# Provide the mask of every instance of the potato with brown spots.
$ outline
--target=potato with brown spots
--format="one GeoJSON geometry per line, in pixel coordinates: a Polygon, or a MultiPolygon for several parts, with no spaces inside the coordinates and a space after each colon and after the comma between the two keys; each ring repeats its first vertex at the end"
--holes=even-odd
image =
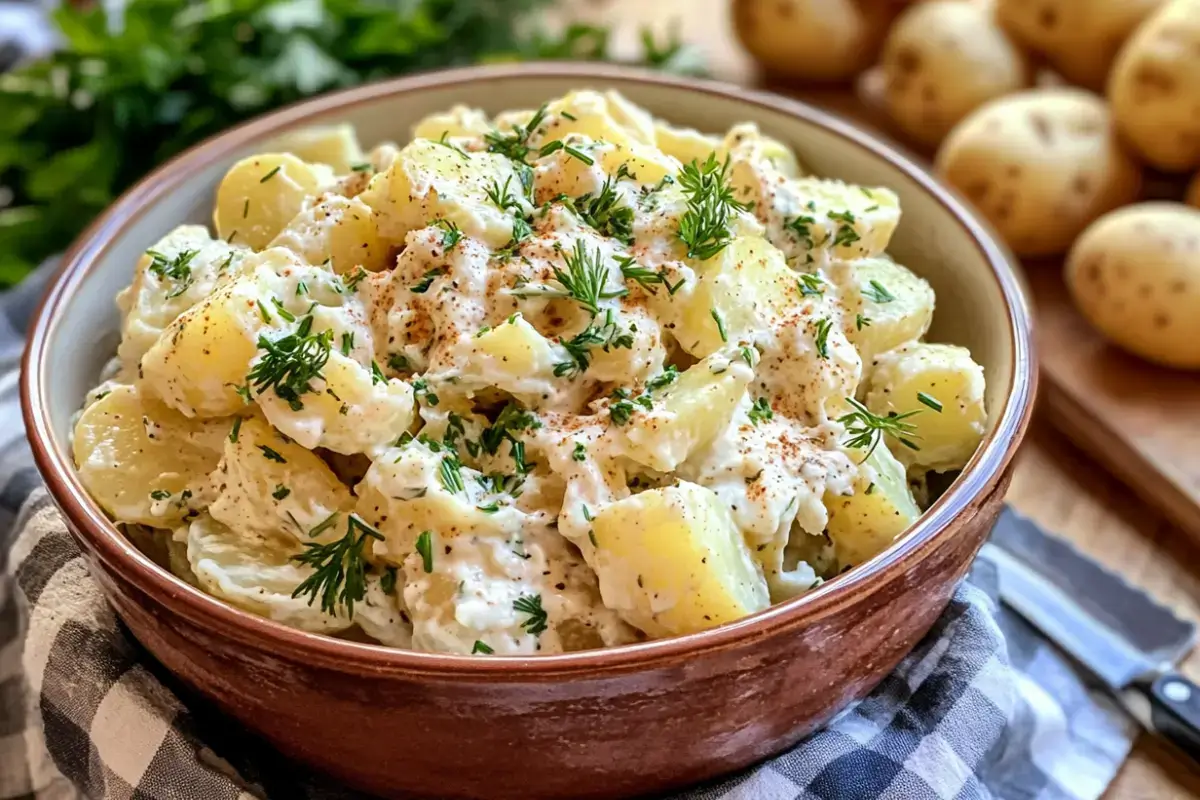
{"type": "Polygon", "coordinates": [[[1136,205],[1110,213],[1093,223],[1076,242],[1066,262],[1066,280],[1074,300],[1084,316],[1110,340],[1130,352],[1155,363],[1183,369],[1200,369],[1200,211],[1178,203],[1153,202],[1136,205]]]}
{"type": "Polygon", "coordinates": [[[1109,111],[1102,99],[1086,91],[1069,88],[1048,88],[1026,91],[988,102],[960,123],[941,146],[935,161],[936,172],[968,197],[1004,237],[1015,252],[1025,257],[1062,253],[1088,224],[1105,212],[1135,200],[1142,180],[1139,168],[1118,143],[1109,111]]]}
{"type": "Polygon", "coordinates": [[[1028,59],[995,22],[990,6],[958,0],[933,0],[907,9],[892,28],[884,45],[881,61],[885,79],[883,99],[887,112],[900,129],[917,141],[930,145],[938,144],[961,119],[987,101],[1030,86],[1032,74],[1028,59]]]}
{"type": "Polygon", "coordinates": [[[1101,90],[1122,45],[1145,18],[1163,4],[1163,0],[996,0],[995,7],[996,20],[1018,44],[1046,58],[1054,68],[1070,81],[1094,90],[1101,90]]]}
{"type": "Polygon", "coordinates": [[[847,81],[873,63],[895,13],[896,2],[891,0],[739,0],[734,0],[732,8],[733,21],[738,38],[767,73],[778,78],[820,82],[847,81]]]}
{"type": "Polygon", "coordinates": [[[1120,52],[1110,77],[1108,94],[1118,129],[1141,157],[1154,166],[1167,171],[1182,171],[1200,167],[1200,0],[1172,0],[1142,24],[1120,52]]]}

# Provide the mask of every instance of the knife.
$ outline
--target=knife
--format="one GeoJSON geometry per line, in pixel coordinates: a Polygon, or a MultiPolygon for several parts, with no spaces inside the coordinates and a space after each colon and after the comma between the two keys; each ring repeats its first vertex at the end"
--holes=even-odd
{"type": "Polygon", "coordinates": [[[980,556],[996,567],[1001,601],[1032,624],[1107,687],[1133,717],[1149,731],[1165,738],[1200,762],[1200,689],[1174,668],[1196,644],[1197,627],[1182,620],[1142,591],[1077,551],[1071,544],[1043,532],[1033,523],[1006,506],[980,556]]]}

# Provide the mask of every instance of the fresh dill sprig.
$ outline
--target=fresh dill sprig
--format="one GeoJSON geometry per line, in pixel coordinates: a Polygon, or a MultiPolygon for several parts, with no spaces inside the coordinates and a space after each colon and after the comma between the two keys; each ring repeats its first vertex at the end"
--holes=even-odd
{"type": "Polygon", "coordinates": [[[189,288],[192,282],[191,262],[200,250],[185,249],[173,258],[169,259],[158,251],[150,250],[145,251],[152,259],[148,269],[161,280],[170,280],[175,284],[175,288],[166,297],[171,299],[179,296],[189,288]]]}
{"type": "Polygon", "coordinates": [[[917,392],[917,398],[920,403],[940,414],[943,410],[943,405],[939,400],[924,392],[917,392]]]}
{"type": "Polygon", "coordinates": [[[860,237],[854,227],[856,220],[854,216],[849,210],[839,212],[830,211],[826,214],[830,219],[840,223],[833,242],[834,246],[840,246],[849,245],[859,241],[860,237]]]}
{"type": "Polygon", "coordinates": [[[655,285],[666,285],[670,294],[674,294],[666,276],[665,267],[655,271],[639,265],[632,256],[618,256],[616,260],[625,281],[633,281],[651,294],[656,294],[655,285]]]}
{"type": "Polygon", "coordinates": [[[542,599],[540,594],[524,595],[513,602],[513,610],[530,616],[521,625],[527,632],[536,636],[545,631],[548,626],[548,616],[542,605],[542,599]]]}
{"type": "Polygon", "coordinates": [[[435,279],[446,274],[446,267],[437,267],[427,271],[417,283],[410,287],[410,291],[415,294],[425,294],[430,288],[435,279]]]}
{"type": "Polygon", "coordinates": [[[828,337],[832,327],[832,323],[830,319],[826,318],[821,318],[815,322],[815,330],[814,341],[817,351],[819,357],[823,359],[829,359],[828,344],[828,337]]]}
{"type": "Polygon", "coordinates": [[[423,570],[426,574],[432,573],[433,565],[432,531],[426,530],[420,533],[416,540],[415,546],[418,553],[421,557],[423,570]]]}
{"type": "Polygon", "coordinates": [[[449,149],[453,151],[465,160],[469,160],[468,154],[459,147],[448,141],[448,131],[443,131],[440,137],[436,140],[430,140],[434,143],[449,149]]]}
{"type": "Polygon", "coordinates": [[[729,164],[728,159],[721,164],[712,153],[702,165],[697,159],[685,165],[678,175],[678,180],[687,200],[688,208],[679,221],[678,236],[687,247],[687,257],[706,260],[715,256],[729,244],[733,237],[729,229],[730,218],[735,212],[748,210],[748,206],[734,199],[732,188],[726,183],[729,164]]]}
{"type": "Polygon", "coordinates": [[[857,313],[856,316],[856,329],[860,331],[864,328],[871,326],[871,321],[869,317],[867,317],[861,313],[857,313]]]}
{"type": "Polygon", "coordinates": [[[563,254],[565,269],[552,265],[554,276],[566,293],[593,316],[600,312],[599,302],[604,299],[611,299],[627,295],[627,289],[605,289],[610,273],[601,248],[589,253],[583,241],[577,240],[572,252],[563,254]]]}
{"type": "Polygon", "coordinates": [[[849,447],[857,449],[868,448],[864,460],[868,459],[885,435],[893,437],[903,445],[913,450],[921,449],[908,437],[915,437],[916,426],[906,420],[922,410],[918,409],[900,414],[891,414],[885,417],[874,414],[864,405],[853,398],[847,397],[847,401],[854,410],[840,417],[837,421],[845,426],[849,437],[844,444],[849,447]]]}
{"type": "Polygon", "coordinates": [[[718,332],[722,341],[723,342],[728,343],[728,334],[725,322],[719,311],[715,307],[710,309],[710,314],[717,326],[718,332]]]}
{"type": "Polygon", "coordinates": [[[452,494],[465,492],[465,485],[461,472],[462,464],[454,453],[446,453],[439,465],[439,480],[446,491],[452,494]]]}
{"type": "Polygon", "coordinates": [[[543,104],[533,115],[529,121],[523,126],[513,125],[510,132],[504,134],[498,130],[491,130],[483,136],[488,147],[488,151],[500,154],[515,162],[526,163],[528,155],[530,151],[529,140],[545,120],[547,104],[543,104]]]}
{"type": "Polygon", "coordinates": [[[472,655],[477,654],[494,654],[494,649],[483,641],[479,640],[475,640],[471,652],[472,655]]]}
{"type": "Polygon", "coordinates": [[[535,430],[543,426],[536,414],[511,401],[504,407],[490,426],[482,431],[479,441],[484,451],[490,455],[495,455],[504,441],[517,442],[516,433],[528,430],[535,430]]]}
{"type": "Polygon", "coordinates": [[[861,292],[863,296],[877,303],[884,304],[895,301],[896,297],[884,286],[877,280],[873,279],[869,281],[869,287],[861,292]]]}
{"type": "Polygon", "coordinates": [[[448,251],[455,247],[461,240],[463,236],[461,229],[452,221],[442,218],[438,218],[430,224],[443,230],[442,239],[442,246],[444,251],[448,251]]]}
{"type": "Polygon", "coordinates": [[[825,283],[819,275],[804,273],[800,273],[797,279],[797,286],[802,297],[823,295],[825,290],[825,283]]]}
{"type": "Polygon", "coordinates": [[[761,422],[773,419],[773,411],[770,406],[769,401],[765,398],[761,397],[756,399],[748,414],[750,420],[756,426],[761,422]]]}
{"type": "Polygon", "coordinates": [[[579,462],[584,462],[587,458],[587,447],[581,442],[575,442],[572,454],[572,460],[579,462]]]}
{"type": "Polygon", "coordinates": [[[303,318],[295,332],[273,341],[260,334],[257,347],[265,352],[247,375],[247,381],[260,395],[270,388],[274,388],[275,394],[288,403],[292,410],[297,411],[303,408],[301,397],[304,393],[315,391],[311,386],[311,381],[322,378],[322,370],[329,359],[333,337],[332,331],[326,330],[316,334],[310,333],[314,318],[310,315],[303,318]]]}
{"type": "Polygon", "coordinates": [[[621,197],[617,192],[615,179],[611,177],[606,178],[600,190],[594,197],[590,192],[575,199],[572,206],[583,220],[587,224],[603,235],[617,239],[626,244],[632,244],[633,238],[634,209],[621,203],[621,197]]]}
{"type": "Polygon", "coordinates": [[[800,215],[785,222],[784,228],[790,231],[810,249],[814,248],[814,240],[812,234],[811,227],[816,221],[812,216],[800,215]]]}
{"type": "MultiPolygon", "coordinates": [[[[366,588],[366,568],[363,550],[368,538],[384,541],[384,537],[355,514],[348,517],[347,533],[341,538],[331,543],[305,542],[305,551],[292,557],[293,561],[313,568],[314,572],[295,588],[292,598],[307,596],[309,606],[320,597],[321,609],[326,614],[335,615],[339,605],[344,606],[348,617],[353,618],[354,603],[364,600],[366,588]]],[[[319,533],[319,526],[309,531],[312,537],[319,533]]]]}
{"type": "Polygon", "coordinates": [[[547,143],[539,149],[538,155],[543,157],[561,150],[585,164],[589,166],[595,164],[594,159],[577,148],[566,144],[561,138],[547,143]]]}
{"type": "Polygon", "coordinates": [[[679,371],[675,365],[668,365],[663,372],[647,381],[646,386],[647,391],[657,391],[664,388],[677,380],[679,376],[679,371]]]}
{"type": "Polygon", "coordinates": [[[571,360],[556,363],[553,372],[556,377],[573,377],[587,370],[590,365],[590,348],[598,346],[606,352],[621,348],[632,349],[634,340],[632,332],[622,327],[616,320],[612,310],[607,310],[603,324],[597,325],[594,320],[582,331],[570,339],[561,343],[571,360]]]}

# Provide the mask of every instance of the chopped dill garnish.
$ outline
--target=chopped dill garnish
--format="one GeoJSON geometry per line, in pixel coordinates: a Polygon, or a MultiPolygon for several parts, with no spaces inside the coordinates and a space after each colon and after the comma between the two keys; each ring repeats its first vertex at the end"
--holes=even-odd
{"type": "Polygon", "coordinates": [[[542,606],[542,599],[540,594],[524,595],[513,602],[513,610],[530,616],[521,625],[527,632],[536,636],[547,630],[548,615],[542,606]]]}
{"type": "Polygon", "coordinates": [[[735,212],[748,210],[748,206],[734,199],[732,188],[726,182],[730,162],[719,163],[714,154],[710,154],[704,165],[696,159],[684,166],[677,178],[687,200],[688,209],[679,221],[678,236],[687,247],[687,257],[706,260],[715,256],[729,244],[733,237],[729,229],[730,218],[735,212]]]}
{"type": "MultiPolygon", "coordinates": [[[[321,610],[328,615],[336,615],[339,605],[344,607],[348,617],[353,618],[354,603],[364,600],[366,589],[366,563],[363,552],[368,537],[383,541],[384,537],[355,514],[348,516],[347,532],[343,537],[331,543],[306,542],[304,551],[292,557],[292,560],[312,568],[314,572],[295,588],[292,598],[307,596],[310,607],[319,597],[321,610]]],[[[310,531],[310,536],[317,536],[319,526],[310,531]]]]}
{"type": "Polygon", "coordinates": [[[260,395],[269,388],[274,388],[275,394],[288,403],[292,410],[297,411],[303,408],[301,397],[304,393],[315,391],[311,386],[311,380],[323,378],[321,371],[329,359],[333,335],[329,329],[316,334],[311,333],[313,318],[310,314],[302,320],[296,332],[272,341],[264,335],[259,335],[258,348],[265,351],[247,375],[247,381],[260,395]]]}

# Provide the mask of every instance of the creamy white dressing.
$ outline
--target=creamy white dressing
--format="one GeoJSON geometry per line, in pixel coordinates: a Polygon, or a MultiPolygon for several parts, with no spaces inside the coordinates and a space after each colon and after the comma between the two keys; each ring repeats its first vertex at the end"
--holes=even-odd
{"type": "MultiPolygon", "coordinates": [[[[185,531],[189,564],[205,590],[251,611],[306,630],[343,631],[352,621],[290,596],[313,569],[293,560],[303,543],[327,544],[346,534],[349,508],[372,533],[361,541],[367,580],[353,620],[365,634],[389,646],[458,653],[531,655],[607,646],[642,638],[629,621],[662,615],[680,604],[678,595],[643,593],[641,571],[670,567],[628,563],[597,546],[593,522],[605,509],[647,491],[694,483],[735,538],[726,548],[754,596],[788,597],[807,590],[826,569],[827,497],[851,495],[873,477],[844,452],[846,401],[858,393],[863,364],[850,338],[862,298],[850,304],[846,260],[881,254],[900,215],[894,193],[801,176],[794,155],[747,123],[719,139],[667,127],[616,94],[585,91],[552,102],[534,126],[532,111],[506,113],[489,125],[481,112],[461,107],[423,120],[409,146],[377,146],[361,171],[333,180],[261,254],[214,240],[196,225],[179,228],[156,247],[169,259],[196,248],[189,284],[180,288],[140,263],[136,280],[118,299],[124,317],[121,357],[131,370],[151,350],[139,389],[190,417],[217,418],[246,411],[229,397],[271,354],[259,337],[275,344],[304,333],[329,337],[319,373],[294,397],[249,389],[252,411],[303,449],[346,456],[357,480],[332,495],[300,473],[272,488],[254,454],[223,464],[187,503],[198,516],[185,531]],[[714,256],[701,261],[682,239],[684,219],[695,221],[680,160],[701,168],[709,150],[730,161],[725,181],[746,209],[729,208],[714,256]],[[215,293],[237,336],[257,348],[247,363],[218,369],[172,362],[180,327],[205,321],[215,293]],[[349,215],[371,226],[372,275],[328,263],[338,225],[349,215]],[[821,291],[805,293],[794,270],[814,274],[821,291]]],[[[152,501],[151,513],[167,515],[176,497],[152,501]]],[[[114,458],[100,446],[88,458],[114,458]]]]}

